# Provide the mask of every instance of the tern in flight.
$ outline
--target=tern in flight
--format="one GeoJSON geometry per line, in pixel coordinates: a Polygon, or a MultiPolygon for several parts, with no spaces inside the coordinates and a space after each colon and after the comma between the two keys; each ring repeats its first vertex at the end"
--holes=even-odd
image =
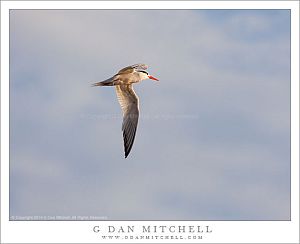
{"type": "Polygon", "coordinates": [[[121,107],[123,114],[123,122],[122,127],[124,144],[125,158],[129,155],[134,141],[137,127],[139,114],[139,99],[133,89],[132,84],[137,83],[143,80],[150,79],[158,81],[158,79],[150,75],[146,70],[149,67],[145,64],[136,64],[124,68],[120,70],[117,74],[110,78],[106,80],[99,82],[93,84],[93,86],[115,86],[116,90],[117,97],[121,107]]]}

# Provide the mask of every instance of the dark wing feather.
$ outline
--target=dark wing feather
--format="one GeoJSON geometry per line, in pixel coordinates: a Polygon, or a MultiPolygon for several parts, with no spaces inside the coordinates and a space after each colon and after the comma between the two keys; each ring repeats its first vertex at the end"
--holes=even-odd
{"type": "Polygon", "coordinates": [[[129,67],[126,67],[122,69],[117,73],[118,75],[125,74],[129,74],[134,72],[134,68],[130,67],[132,66],[127,66],[129,67]]]}
{"type": "Polygon", "coordinates": [[[138,69],[145,70],[149,67],[145,64],[136,64],[129,66],[122,69],[117,73],[120,74],[127,74],[132,73],[136,70],[134,69],[138,69]]]}
{"type": "Polygon", "coordinates": [[[117,85],[116,88],[117,97],[123,112],[123,122],[122,126],[124,145],[125,157],[126,159],[131,150],[135,137],[138,121],[139,114],[139,110],[138,106],[139,100],[132,87],[132,85],[117,85]]]}
{"type": "Polygon", "coordinates": [[[148,69],[148,66],[146,64],[142,64],[140,63],[138,64],[137,64],[130,66],[136,69],[140,69],[144,70],[148,69]]]}

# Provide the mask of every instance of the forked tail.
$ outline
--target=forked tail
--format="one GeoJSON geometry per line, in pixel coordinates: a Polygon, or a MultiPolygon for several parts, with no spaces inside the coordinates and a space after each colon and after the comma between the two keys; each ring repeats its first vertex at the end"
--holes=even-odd
{"type": "Polygon", "coordinates": [[[110,78],[106,80],[94,83],[94,84],[91,85],[93,86],[113,86],[118,85],[118,80],[116,80],[112,79],[115,77],[113,77],[111,78],[110,78]]]}

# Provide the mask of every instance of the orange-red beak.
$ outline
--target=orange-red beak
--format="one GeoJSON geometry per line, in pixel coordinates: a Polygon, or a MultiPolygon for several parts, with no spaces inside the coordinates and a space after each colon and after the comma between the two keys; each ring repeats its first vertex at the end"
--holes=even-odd
{"type": "Polygon", "coordinates": [[[149,74],[148,78],[153,80],[160,81],[158,79],[150,75],[149,74]]]}

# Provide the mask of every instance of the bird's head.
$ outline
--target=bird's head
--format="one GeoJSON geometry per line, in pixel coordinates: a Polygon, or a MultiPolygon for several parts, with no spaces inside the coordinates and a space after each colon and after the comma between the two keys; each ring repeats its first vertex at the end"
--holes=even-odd
{"type": "Polygon", "coordinates": [[[143,70],[140,70],[138,71],[141,78],[141,80],[150,79],[157,81],[160,81],[158,79],[150,75],[149,74],[148,72],[143,70]]]}

